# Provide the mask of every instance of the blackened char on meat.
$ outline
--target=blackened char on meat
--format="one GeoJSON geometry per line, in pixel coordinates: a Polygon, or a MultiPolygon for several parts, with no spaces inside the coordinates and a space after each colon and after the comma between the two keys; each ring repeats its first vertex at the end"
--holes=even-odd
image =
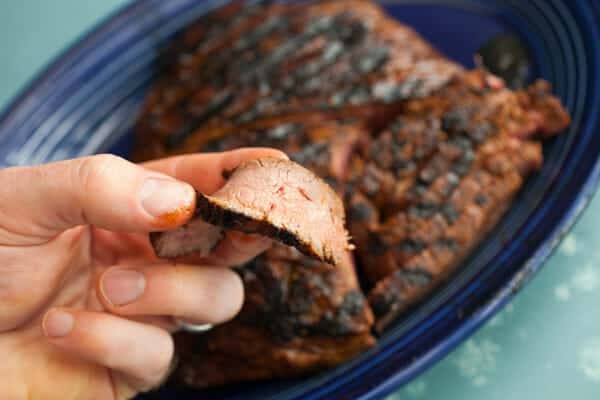
{"type": "Polygon", "coordinates": [[[409,28],[397,24],[368,0],[335,0],[331,1],[293,4],[254,5],[235,11],[217,11],[193,24],[183,35],[174,53],[169,51],[169,64],[149,95],[137,128],[138,136],[144,145],[137,148],[136,159],[148,159],[176,153],[196,151],[207,142],[241,130],[280,124],[289,118],[296,119],[304,117],[334,119],[345,117],[359,117],[365,120],[375,120],[397,108],[398,100],[425,96],[441,87],[460,71],[460,67],[443,57],[409,28]]]}
{"type": "MultiPolygon", "coordinates": [[[[498,221],[529,174],[542,166],[542,148],[535,136],[556,134],[569,123],[568,117],[556,99],[550,96],[548,84],[539,82],[524,91],[511,92],[494,78],[479,70],[464,74],[432,97],[412,101],[406,106],[412,110],[411,118],[422,115],[427,117],[435,139],[421,158],[414,152],[425,135],[420,131],[411,132],[402,116],[376,140],[371,149],[378,148],[378,142],[390,141],[403,149],[393,154],[412,154],[405,159],[416,166],[409,174],[399,171],[391,162],[374,161],[380,175],[395,175],[373,198],[382,209],[381,224],[368,227],[363,235],[355,240],[364,275],[373,287],[369,296],[380,330],[421,299],[450,274],[498,221]]],[[[363,173],[357,173],[358,189],[371,174],[365,167],[363,173]]]]}
{"type": "Polygon", "coordinates": [[[357,249],[354,254],[362,288],[369,294],[366,302],[350,260],[333,269],[280,244],[239,270],[245,284],[246,298],[241,316],[201,337],[181,334],[176,342],[183,361],[177,377],[187,384],[201,387],[237,381],[296,376],[340,363],[371,345],[372,310],[379,331],[420,301],[451,274],[507,210],[525,179],[542,165],[541,139],[557,134],[569,124],[569,116],[544,80],[518,91],[508,90],[500,79],[482,70],[467,71],[445,58],[409,28],[392,19],[370,0],[330,0],[306,3],[234,2],[200,19],[182,34],[165,57],[164,70],[148,97],[137,127],[136,160],[200,151],[222,151],[249,146],[277,147],[325,180],[343,200],[347,214],[347,228],[357,249]]]}
{"type": "Polygon", "coordinates": [[[197,194],[196,207],[193,219],[187,224],[174,230],[151,234],[151,240],[159,257],[178,257],[195,253],[201,256],[206,256],[219,239],[218,227],[266,236],[298,249],[305,254],[327,263],[338,265],[347,251],[351,249],[345,227],[345,216],[342,202],[332,188],[310,171],[291,161],[272,158],[262,158],[245,162],[234,170],[224,186],[212,195],[197,194]],[[208,244],[201,239],[208,236],[208,244]]]}
{"type": "Polygon", "coordinates": [[[337,268],[333,269],[288,247],[277,245],[240,270],[246,292],[246,300],[240,315],[233,321],[217,327],[201,337],[183,334],[176,337],[177,347],[186,351],[180,352],[182,366],[176,374],[176,379],[188,385],[202,387],[224,384],[230,382],[302,375],[318,369],[334,366],[374,344],[370,331],[373,320],[367,301],[359,290],[349,254],[337,268]]]}

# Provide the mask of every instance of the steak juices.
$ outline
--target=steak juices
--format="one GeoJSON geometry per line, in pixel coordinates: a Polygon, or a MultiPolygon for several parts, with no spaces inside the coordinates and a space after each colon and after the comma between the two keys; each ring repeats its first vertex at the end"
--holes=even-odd
{"type": "MultiPolygon", "coordinates": [[[[246,299],[239,317],[201,336],[182,334],[176,338],[181,364],[175,378],[188,385],[201,387],[237,381],[296,376],[339,364],[374,344],[373,329],[380,331],[432,291],[451,274],[505,212],[527,176],[542,166],[541,139],[558,133],[568,125],[569,117],[545,81],[517,91],[508,90],[500,79],[482,70],[467,71],[444,57],[409,28],[386,16],[378,6],[367,0],[334,0],[300,4],[232,3],[205,16],[185,30],[164,55],[164,67],[148,97],[137,127],[137,160],[198,151],[219,151],[248,146],[272,146],[287,152],[291,159],[318,174],[342,199],[347,213],[346,226],[357,249],[351,254],[344,251],[345,230],[336,223],[344,218],[321,216],[320,230],[297,224],[289,242],[309,256],[279,243],[249,264],[237,268],[245,283],[246,299]],[[313,258],[338,263],[334,268],[313,258]],[[332,235],[344,239],[334,244],[332,235]]],[[[230,229],[236,218],[222,218],[241,208],[228,201],[227,190],[212,197],[199,195],[199,216],[230,229]]],[[[180,251],[188,244],[175,232],[162,236],[169,250],[180,251]]],[[[284,205],[277,193],[254,204],[258,207],[284,205]]],[[[274,220],[265,225],[254,225],[250,231],[273,234],[274,220]]],[[[288,165],[269,165],[269,171],[285,170],[288,165]]],[[[262,172],[247,170],[245,181],[262,172]]]]}

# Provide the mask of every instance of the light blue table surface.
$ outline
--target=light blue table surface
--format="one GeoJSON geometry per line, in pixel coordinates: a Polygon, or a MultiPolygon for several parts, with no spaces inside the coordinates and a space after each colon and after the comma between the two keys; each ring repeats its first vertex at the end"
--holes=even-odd
{"type": "MultiPolygon", "coordinates": [[[[395,394],[390,399],[478,400],[482,399],[575,400],[600,399],[600,239],[600,197],[596,198],[544,268],[513,302],[472,337],[441,362],[395,394]]],[[[0,0],[0,109],[4,106],[42,67],[92,25],[125,2],[120,0],[0,0]]]]}

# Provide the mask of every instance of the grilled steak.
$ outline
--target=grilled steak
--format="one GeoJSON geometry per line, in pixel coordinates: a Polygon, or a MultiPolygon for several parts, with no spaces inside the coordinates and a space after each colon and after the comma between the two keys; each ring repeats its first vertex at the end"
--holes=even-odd
{"type": "Polygon", "coordinates": [[[175,378],[189,385],[200,387],[218,385],[230,382],[299,375],[319,369],[336,365],[372,345],[375,341],[370,332],[373,318],[365,298],[359,290],[349,254],[344,259],[337,268],[333,269],[288,247],[276,245],[271,250],[240,270],[247,294],[245,303],[239,316],[233,321],[217,327],[201,337],[183,334],[176,337],[182,365],[175,378]]]}
{"type": "Polygon", "coordinates": [[[136,159],[148,159],[181,152],[195,152],[207,142],[237,131],[274,124],[279,125],[289,118],[337,118],[348,116],[376,121],[396,108],[398,100],[424,96],[441,87],[461,69],[457,65],[443,58],[411,29],[397,24],[369,1],[355,0],[336,0],[289,5],[275,4],[266,6],[261,3],[243,7],[238,3],[204,17],[186,31],[179,42],[167,56],[165,71],[149,95],[143,115],[138,124],[138,134],[144,145],[137,148],[136,159]]]}
{"type": "Polygon", "coordinates": [[[310,171],[293,162],[272,158],[263,158],[244,163],[233,172],[225,185],[212,196],[197,193],[195,217],[187,224],[175,230],[151,234],[151,240],[159,257],[176,257],[188,255],[194,252],[202,256],[206,256],[222,236],[216,226],[248,233],[256,233],[273,238],[285,244],[295,247],[305,254],[331,264],[338,264],[351,247],[344,227],[345,219],[342,201],[328,185],[310,171]],[[208,244],[197,238],[209,237],[208,244]]]}
{"type": "MultiPolygon", "coordinates": [[[[357,248],[353,263],[337,244],[340,266],[334,269],[279,244],[248,265],[238,268],[245,284],[246,300],[241,314],[234,320],[200,337],[181,333],[176,342],[183,361],[177,378],[190,385],[205,386],[243,380],[294,376],[337,364],[371,345],[372,311],[379,331],[431,292],[452,273],[501,217],[528,175],[542,166],[541,139],[558,133],[569,124],[569,116],[551,92],[549,85],[541,80],[520,91],[508,90],[500,79],[482,70],[467,71],[445,58],[409,28],[389,18],[369,0],[328,0],[319,2],[282,4],[235,2],[204,17],[187,29],[165,55],[163,72],[148,97],[137,127],[136,159],[142,160],[166,155],[200,151],[220,151],[249,146],[269,146],[278,148],[325,180],[343,200],[347,213],[347,227],[357,248]],[[368,304],[355,277],[354,262],[368,297],[368,304]]],[[[199,204],[208,209],[218,204],[209,197],[201,197],[199,204]]],[[[185,229],[171,238],[170,245],[186,237],[185,229]]],[[[344,232],[342,228],[319,226],[329,232],[344,232]]],[[[325,244],[325,235],[312,241],[325,244]]]]}
{"type": "Polygon", "coordinates": [[[374,173],[368,167],[378,172],[380,189],[366,194],[380,207],[381,224],[369,226],[363,234],[355,239],[364,274],[371,285],[375,285],[369,298],[381,329],[448,276],[499,220],[528,175],[542,166],[542,145],[534,140],[535,136],[556,134],[568,124],[568,117],[558,102],[549,93],[549,87],[540,81],[527,90],[513,92],[496,83],[490,87],[489,81],[492,77],[479,71],[466,74],[433,97],[410,103],[415,112],[406,123],[403,115],[375,140],[370,150],[382,155],[365,166],[363,172],[356,173],[359,191],[374,173]],[[416,123],[412,118],[422,113],[428,117],[426,122],[416,123]]]}

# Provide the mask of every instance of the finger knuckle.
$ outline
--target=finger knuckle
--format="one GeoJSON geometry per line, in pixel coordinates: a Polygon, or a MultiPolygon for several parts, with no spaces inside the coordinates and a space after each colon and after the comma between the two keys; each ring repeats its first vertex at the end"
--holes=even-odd
{"type": "Polygon", "coordinates": [[[120,167],[126,162],[123,158],[110,154],[101,154],[88,157],[83,159],[76,169],[76,180],[83,186],[84,190],[93,190],[96,184],[105,180],[106,176],[120,167]]]}

